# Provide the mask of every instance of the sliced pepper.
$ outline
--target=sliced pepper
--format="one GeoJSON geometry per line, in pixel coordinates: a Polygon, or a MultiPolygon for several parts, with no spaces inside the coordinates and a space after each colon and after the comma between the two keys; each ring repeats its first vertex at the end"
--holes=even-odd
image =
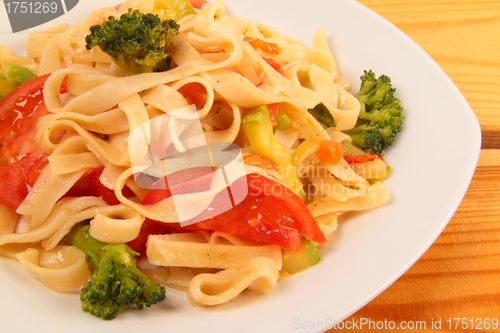
{"type": "Polygon", "coordinates": [[[274,135],[273,128],[267,106],[261,106],[246,113],[242,118],[242,127],[254,152],[264,156],[276,163],[278,172],[284,177],[287,186],[301,198],[305,198],[305,194],[300,181],[297,176],[296,168],[292,162],[292,155],[286,151],[284,147],[278,142],[274,135]]]}
{"type": "Polygon", "coordinates": [[[11,63],[6,66],[0,75],[0,98],[5,96],[11,92],[14,88],[23,83],[36,77],[36,74],[29,69],[19,64],[11,63]]]}

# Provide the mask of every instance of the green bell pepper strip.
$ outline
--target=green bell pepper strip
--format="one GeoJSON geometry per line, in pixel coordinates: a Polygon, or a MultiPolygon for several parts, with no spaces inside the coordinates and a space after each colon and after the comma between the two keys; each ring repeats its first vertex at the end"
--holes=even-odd
{"type": "Polygon", "coordinates": [[[22,83],[27,81],[36,77],[36,74],[29,69],[19,64],[11,63],[6,66],[0,75],[0,92],[1,98],[5,96],[10,93],[13,89],[22,83]]]}
{"type": "Polygon", "coordinates": [[[302,184],[298,178],[296,168],[292,161],[292,155],[286,151],[284,147],[278,142],[274,135],[273,128],[269,115],[268,110],[266,106],[261,106],[246,113],[242,118],[242,127],[246,135],[251,147],[255,153],[265,156],[276,163],[278,172],[284,177],[287,187],[289,188],[302,199],[305,200],[305,193],[303,189],[302,184]]]}

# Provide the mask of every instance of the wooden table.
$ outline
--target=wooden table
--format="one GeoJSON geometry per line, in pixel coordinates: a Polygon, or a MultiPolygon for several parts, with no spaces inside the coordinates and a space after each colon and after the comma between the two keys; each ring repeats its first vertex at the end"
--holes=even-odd
{"type": "Polygon", "coordinates": [[[394,327],[404,326],[408,329],[355,329],[333,329],[328,332],[366,332],[370,331],[389,332],[472,332],[474,328],[481,332],[500,332],[500,0],[475,0],[358,0],[387,19],[403,31],[432,56],[451,78],[461,91],[471,106],[480,122],[483,140],[479,163],[469,188],[459,208],[441,235],[425,254],[399,279],[384,292],[344,322],[356,323],[372,323],[372,327],[385,321],[394,327]],[[499,321],[497,330],[487,329],[487,321],[495,317],[499,321]]]}

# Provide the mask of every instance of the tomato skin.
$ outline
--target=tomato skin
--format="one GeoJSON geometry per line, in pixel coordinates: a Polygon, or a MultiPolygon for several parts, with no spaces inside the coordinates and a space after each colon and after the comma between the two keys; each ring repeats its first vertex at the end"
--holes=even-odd
{"type": "MultiPolygon", "coordinates": [[[[28,97],[30,95],[36,94],[41,91],[46,80],[51,74],[45,74],[47,75],[42,75],[27,81],[21,84],[15,88],[6,96],[0,100],[0,117],[2,117],[10,112],[18,106],[18,104],[28,97]]],[[[33,110],[26,110],[27,112],[33,110]]]]}
{"type": "Polygon", "coordinates": [[[135,252],[139,253],[141,257],[146,255],[146,246],[147,240],[149,235],[162,234],[166,234],[166,226],[157,223],[149,219],[146,219],[143,224],[140,231],[138,237],[131,241],[126,244],[131,247],[135,252]]]}
{"type": "Polygon", "coordinates": [[[2,194],[0,202],[14,210],[21,204],[30,189],[47,163],[47,155],[37,145],[34,139],[36,132],[36,125],[39,119],[48,113],[43,103],[43,86],[49,75],[44,75],[32,79],[18,86],[6,96],[0,100],[0,138],[2,161],[0,168],[0,190],[2,194]]]}
{"type": "MultiPolygon", "coordinates": [[[[63,197],[67,197],[69,196],[74,197],[91,196],[100,197],[109,205],[116,205],[121,203],[117,198],[113,190],[109,189],[100,182],[100,177],[104,169],[104,166],[100,166],[89,170],[81,177],[63,197]]],[[[127,187],[123,188],[123,193],[125,197],[130,197],[135,194],[127,187]]]]}
{"type": "Polygon", "coordinates": [[[44,166],[47,164],[47,155],[40,149],[35,149],[31,151],[21,159],[13,163],[5,165],[0,165],[0,190],[2,194],[0,197],[0,202],[11,209],[16,210],[26,197],[30,188],[35,182],[44,166]]]}
{"type": "Polygon", "coordinates": [[[175,194],[181,193],[190,193],[208,190],[210,187],[210,182],[214,174],[213,175],[214,168],[210,167],[192,167],[194,168],[185,169],[177,171],[166,177],[168,178],[161,179],[154,183],[150,189],[146,193],[141,202],[144,205],[152,205],[175,194]]]}
{"type": "MultiPolygon", "coordinates": [[[[0,143],[1,147],[0,184],[0,190],[3,194],[0,198],[0,202],[14,210],[20,205],[48,162],[48,155],[39,148],[35,141],[38,120],[49,113],[43,102],[43,87],[50,74],[46,74],[34,78],[19,85],[6,96],[0,100],[0,143]]],[[[67,78],[64,78],[59,92],[65,93],[67,89],[67,78]]]]}
{"type": "Polygon", "coordinates": [[[104,166],[91,169],[84,174],[72,187],[63,197],[78,197],[89,196],[102,197],[105,202],[109,205],[115,205],[120,203],[112,190],[104,186],[99,180],[100,175],[104,169],[104,166]]]}
{"type": "Polygon", "coordinates": [[[206,88],[201,84],[196,82],[192,82],[184,85],[178,90],[189,102],[201,107],[205,105],[207,100],[207,93],[206,88]]]}
{"type": "Polygon", "coordinates": [[[250,174],[245,178],[248,185],[248,194],[244,200],[232,208],[218,215],[197,223],[200,228],[216,231],[221,231],[239,235],[264,243],[275,244],[293,251],[300,251],[302,236],[319,243],[325,242],[326,238],[319,228],[309,210],[300,198],[285,186],[266,177],[256,174],[250,174]]]}
{"type": "MultiPolygon", "coordinates": [[[[214,174],[213,175],[214,168],[210,167],[195,167],[187,169],[180,170],[170,175],[166,178],[158,180],[146,193],[141,202],[144,205],[152,205],[164,199],[169,197],[173,194],[198,192],[208,190],[210,187],[210,182],[214,174]]],[[[188,231],[201,230],[196,224],[181,226],[180,223],[167,223],[159,221],[150,220],[151,222],[166,226],[175,230],[188,231]]]]}
{"type": "Polygon", "coordinates": [[[36,144],[33,139],[36,132],[36,124],[40,118],[48,113],[43,104],[43,86],[49,75],[46,75],[37,77],[22,84],[17,87],[9,94],[0,100],[0,133],[2,148],[2,154],[11,163],[19,159],[33,148],[36,144]]]}
{"type": "MultiPolygon", "coordinates": [[[[156,223],[163,224],[178,231],[184,231],[204,229],[215,231],[221,231],[243,236],[250,239],[269,244],[275,244],[293,251],[300,251],[302,237],[321,243],[327,240],[316,223],[310,211],[300,198],[289,189],[281,184],[263,176],[255,174],[250,174],[235,181],[231,186],[231,190],[246,186],[248,191],[247,196],[238,204],[232,207],[222,207],[227,192],[223,191],[216,195],[209,208],[192,220],[193,224],[188,221],[184,221],[187,226],[183,227],[178,223],[163,223],[156,220],[156,223]],[[220,213],[215,215],[208,213],[217,209],[220,213]]],[[[210,173],[214,174],[210,168],[193,168],[179,171],[177,177],[171,177],[178,180],[176,184],[169,184],[173,188],[155,189],[149,189],[141,203],[147,205],[156,203],[183,188],[182,193],[196,192],[208,189],[210,173]]]]}
{"type": "MultiPolygon", "coordinates": [[[[210,186],[210,181],[213,175],[214,168],[210,167],[196,167],[190,169],[180,170],[168,176],[168,178],[160,179],[147,191],[141,202],[144,205],[152,205],[166,198],[172,196],[172,193],[187,193],[207,190],[210,186]]],[[[137,238],[127,243],[133,250],[143,255],[146,253],[146,245],[147,239],[150,234],[162,234],[169,233],[173,231],[192,231],[201,230],[194,224],[182,227],[179,223],[166,223],[147,218],[144,222],[140,232],[137,238]]]]}

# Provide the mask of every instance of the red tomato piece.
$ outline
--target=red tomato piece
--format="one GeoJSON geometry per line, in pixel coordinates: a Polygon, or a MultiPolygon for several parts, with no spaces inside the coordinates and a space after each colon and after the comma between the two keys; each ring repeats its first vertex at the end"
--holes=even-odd
{"type": "Polygon", "coordinates": [[[6,96],[0,100],[0,134],[1,156],[0,175],[0,190],[2,194],[0,202],[15,210],[22,202],[38,177],[42,169],[47,163],[47,155],[37,145],[34,139],[37,130],[36,126],[39,119],[48,113],[43,102],[43,86],[49,75],[43,75],[28,81],[18,86],[6,96]]]}
{"type": "MultiPolygon", "coordinates": [[[[156,181],[147,192],[140,204],[148,206],[159,202],[164,199],[176,194],[191,193],[208,190],[210,186],[215,169],[211,167],[194,167],[192,168],[180,170],[156,181]]],[[[143,255],[146,250],[146,244],[148,236],[152,234],[162,234],[181,231],[182,232],[200,230],[195,224],[185,226],[181,226],[180,223],[167,223],[153,220],[148,218],[145,221],[137,238],[127,244],[135,251],[143,255]]]]}
{"type": "Polygon", "coordinates": [[[264,52],[275,54],[279,55],[280,51],[279,46],[275,43],[273,43],[267,42],[258,38],[250,37],[245,35],[244,40],[248,42],[249,42],[251,46],[255,49],[260,49],[264,52]]]}
{"type": "MultiPolygon", "coordinates": [[[[213,176],[214,167],[194,167],[188,169],[180,170],[172,174],[165,178],[158,180],[146,193],[141,203],[144,205],[152,205],[164,199],[176,194],[198,192],[208,190],[213,176]]],[[[199,228],[194,224],[182,227],[179,223],[166,223],[159,221],[151,221],[159,224],[167,226],[176,230],[188,231],[193,230],[199,230],[199,228]]]]}
{"type": "Polygon", "coordinates": [[[289,189],[281,184],[258,174],[249,174],[246,178],[248,186],[248,194],[244,200],[231,209],[197,224],[200,228],[231,233],[265,243],[275,244],[293,251],[299,251],[301,247],[301,236],[319,243],[325,242],[326,238],[320,230],[311,213],[302,200],[289,189]]]}
{"type": "Polygon", "coordinates": [[[284,75],[284,72],[280,64],[275,60],[271,58],[263,57],[264,60],[272,67],[278,72],[283,75],[284,75]]]}
{"type": "Polygon", "coordinates": [[[277,121],[276,120],[278,116],[279,112],[279,103],[271,103],[273,104],[269,104],[266,106],[268,109],[269,114],[272,125],[275,126],[277,125],[277,121]]]}
{"type": "MultiPolygon", "coordinates": [[[[65,197],[69,196],[74,197],[91,196],[100,197],[109,205],[116,205],[120,203],[115,194],[114,191],[108,188],[101,183],[99,179],[104,169],[104,165],[100,167],[94,168],[86,172],[72,187],[64,196],[65,197]]],[[[124,197],[130,197],[135,194],[128,188],[126,186],[123,190],[124,197]]]]}
{"type": "Polygon", "coordinates": [[[47,164],[47,155],[40,149],[35,149],[30,152],[21,159],[13,163],[2,165],[0,165],[0,190],[2,194],[0,197],[0,202],[13,210],[16,210],[26,197],[30,188],[35,182],[44,166],[47,164]]]}
{"type": "Polygon", "coordinates": [[[214,167],[194,167],[192,168],[180,170],[171,174],[167,177],[156,181],[148,191],[142,200],[142,205],[152,205],[164,199],[169,197],[173,194],[188,193],[198,192],[208,190],[210,187],[210,182],[213,176],[214,167]]]}
{"type": "Polygon", "coordinates": [[[140,254],[140,256],[144,256],[146,253],[146,246],[147,240],[149,235],[163,234],[167,231],[165,225],[159,224],[149,219],[146,219],[143,224],[140,232],[137,238],[127,243],[127,245],[131,247],[134,251],[140,254]]]}
{"type": "Polygon", "coordinates": [[[190,4],[194,7],[193,8],[197,9],[201,9],[204,4],[208,2],[204,0],[189,0],[190,4]]]}
{"type": "Polygon", "coordinates": [[[196,105],[199,107],[205,106],[207,99],[207,92],[205,88],[202,84],[196,82],[192,82],[183,86],[178,90],[188,101],[188,102],[196,105]]]}
{"type": "Polygon", "coordinates": [[[379,155],[367,152],[367,154],[365,155],[348,155],[344,156],[345,161],[348,163],[361,163],[375,160],[376,159],[381,157],[379,155]]]}
{"type": "MultiPolygon", "coordinates": [[[[0,198],[0,202],[15,210],[25,198],[29,190],[38,178],[42,170],[48,164],[47,154],[42,151],[35,142],[36,128],[39,119],[49,113],[43,102],[43,87],[50,74],[46,74],[32,79],[21,84],[0,100],[0,143],[1,147],[0,172],[0,190],[3,194],[0,198]]],[[[67,90],[67,79],[63,79],[60,92],[64,94],[67,90]]]]}
{"type": "MultiPolygon", "coordinates": [[[[227,192],[223,191],[216,196],[209,207],[195,218],[194,222],[201,221],[195,224],[189,224],[185,227],[181,227],[179,223],[165,223],[165,225],[178,230],[195,230],[200,228],[215,231],[221,231],[243,236],[260,242],[279,245],[294,251],[300,250],[302,236],[319,243],[326,241],[326,239],[316,223],[310,211],[300,198],[285,186],[263,176],[255,174],[251,174],[238,180],[231,185],[231,189],[236,189],[240,186],[247,186],[248,194],[240,203],[232,207],[222,207],[223,203],[227,203],[227,192]],[[212,210],[221,211],[218,215],[213,216],[212,210]]],[[[150,205],[170,196],[175,192],[189,193],[201,191],[208,189],[213,172],[212,168],[193,168],[179,171],[176,176],[168,179],[176,179],[175,183],[167,184],[162,178],[162,189],[153,188],[148,190],[141,204],[150,205]]]]}

